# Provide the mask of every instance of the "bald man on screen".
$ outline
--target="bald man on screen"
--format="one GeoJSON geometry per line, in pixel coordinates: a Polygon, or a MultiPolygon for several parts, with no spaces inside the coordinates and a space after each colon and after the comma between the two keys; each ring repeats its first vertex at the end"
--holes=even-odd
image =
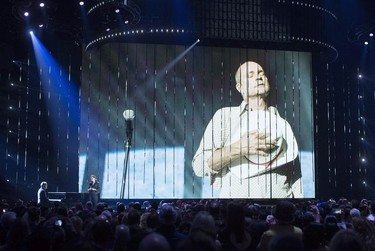
{"type": "Polygon", "coordinates": [[[244,99],[238,107],[225,107],[218,110],[208,124],[192,163],[195,174],[200,177],[209,176],[214,189],[219,190],[221,198],[303,198],[303,192],[300,165],[298,155],[298,146],[291,127],[287,121],[280,117],[276,108],[267,105],[267,99],[270,89],[270,85],[262,67],[256,62],[248,61],[241,65],[235,74],[236,88],[244,99]]]}

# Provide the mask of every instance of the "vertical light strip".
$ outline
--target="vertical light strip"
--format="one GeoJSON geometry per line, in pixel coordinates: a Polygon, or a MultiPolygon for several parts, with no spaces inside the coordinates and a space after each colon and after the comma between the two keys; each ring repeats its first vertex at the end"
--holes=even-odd
{"type": "MultiPolygon", "coordinates": [[[[53,142],[54,144],[57,139],[57,143],[56,163],[56,175],[59,176],[60,172],[60,147],[61,139],[60,141],[61,135],[61,127],[60,129],[61,121],[61,109],[63,105],[62,102],[61,91],[63,87],[62,86],[62,70],[60,67],[59,73],[59,77],[58,81],[59,83],[58,88],[59,92],[57,93],[51,93],[54,95],[58,95],[58,102],[57,127],[57,138],[58,139],[53,138],[53,142]]],[[[56,79],[52,79],[52,81],[56,81],[56,79]]],[[[56,69],[51,69],[51,71],[54,70],[58,70],[56,69]]],[[[56,84],[54,83],[53,83],[54,85],[56,84]]]]}
{"type": "MultiPolygon", "coordinates": [[[[137,85],[138,87],[137,81],[135,82],[137,83],[132,83],[128,82],[128,66],[131,63],[127,62],[127,68],[126,66],[127,73],[126,77],[127,81],[126,80],[125,94],[126,106],[127,108],[130,104],[129,99],[129,90],[133,84],[134,88],[133,91],[134,95],[134,99],[137,100],[138,96],[137,85]]],[[[126,181],[128,188],[128,199],[130,196],[130,179],[131,169],[132,171],[133,169],[133,197],[135,194],[135,179],[136,181],[135,172],[135,153],[133,156],[133,163],[132,169],[130,167],[130,156],[129,157],[129,161],[126,165],[128,165],[126,177],[126,181]]],[[[134,49],[135,53],[135,80],[139,79],[138,78],[139,69],[138,66],[139,65],[138,60],[138,55],[139,45],[136,44],[134,49]]],[[[128,45],[128,53],[131,49],[128,45]]],[[[137,144],[134,141],[134,145],[133,147],[137,144]]],[[[146,57],[146,63],[147,61],[147,55],[146,57]]],[[[146,122],[143,124],[146,125],[146,122]]],[[[124,166],[125,168],[125,163],[124,162],[124,166]]],[[[144,99],[145,101],[146,103],[146,99],[144,99]]],[[[142,86],[139,87],[142,88],[142,86]]],[[[137,116],[136,113],[135,116],[137,116]]],[[[145,161],[144,164],[145,166],[145,161]]]]}
{"type": "MultiPolygon", "coordinates": [[[[107,152],[107,156],[110,156],[111,152],[110,150],[111,142],[111,111],[111,100],[112,80],[112,70],[108,69],[110,70],[107,70],[107,86],[106,84],[107,92],[107,106],[106,104],[107,110],[107,152]]],[[[103,172],[108,174],[109,177],[110,163],[110,158],[108,157],[105,161],[104,168],[107,168],[107,172],[103,172]]],[[[114,60],[114,56],[112,56],[113,52],[114,51],[113,46],[109,46],[109,57],[111,61],[114,60]]],[[[104,181],[105,177],[103,177],[104,181]]]]}
{"type": "Polygon", "coordinates": [[[44,69],[40,68],[39,73],[39,83],[38,104],[38,146],[38,150],[37,169],[37,180],[39,184],[40,178],[40,174],[41,168],[40,170],[41,160],[41,132],[41,119],[42,113],[41,109],[43,104],[42,98],[43,92],[42,80],[43,70],[44,69]]]}
{"type": "MultiPolygon", "coordinates": [[[[334,168],[332,171],[331,151],[331,137],[329,124],[330,120],[330,99],[331,101],[330,94],[330,80],[328,76],[329,76],[329,64],[327,64],[326,73],[326,88],[327,112],[327,118],[326,116],[327,122],[327,135],[328,157],[327,155],[328,163],[328,170],[331,175],[331,173],[333,170],[334,174],[335,177],[336,175],[336,168],[334,168]]],[[[330,174],[329,177],[329,183],[334,182],[334,187],[336,187],[336,182],[334,178],[333,180],[330,174]]]]}
{"type": "MultiPolygon", "coordinates": [[[[144,149],[144,158],[143,164],[144,168],[143,183],[145,183],[146,169],[147,171],[146,162],[146,157],[147,159],[146,151],[147,145],[148,147],[147,136],[148,131],[146,125],[148,124],[147,121],[148,116],[144,116],[143,126],[144,130],[143,136],[144,135],[143,141],[144,149]]],[[[149,61],[149,51],[146,46],[146,52],[145,59],[146,57],[145,72],[145,82],[143,87],[145,91],[143,92],[147,93],[149,87],[144,85],[147,83],[151,83],[151,74],[149,74],[150,70],[149,61]]],[[[143,98],[144,102],[143,103],[143,113],[146,114],[150,114],[148,110],[148,100],[145,98],[143,98]]],[[[136,91],[135,89],[135,93],[139,93],[136,91]]],[[[142,87],[143,86],[139,87],[142,88],[142,87]]],[[[137,60],[136,61],[138,64],[137,60]]]]}
{"type": "MultiPolygon", "coordinates": [[[[203,126],[207,124],[206,104],[206,99],[207,95],[206,90],[208,88],[203,88],[202,99],[202,107],[200,113],[201,115],[202,113],[202,124],[203,126]]],[[[202,82],[204,85],[207,81],[206,74],[206,57],[203,56],[202,71],[202,82]]],[[[203,47],[202,50],[202,55],[205,55],[206,47],[203,47]]],[[[192,193],[195,194],[195,185],[192,189],[192,193]]],[[[204,137],[202,135],[203,140],[202,144],[205,145],[204,137]]],[[[204,155],[205,153],[204,151],[202,159],[204,160],[206,159],[204,155]]],[[[203,168],[203,173],[206,173],[205,166],[203,168]]],[[[203,186],[204,184],[204,179],[202,184],[203,186]]],[[[214,130],[212,133],[214,134],[214,130]]],[[[196,184],[194,183],[193,183],[194,185],[196,184]]]]}
{"type": "MultiPolygon", "coordinates": [[[[318,91],[318,85],[319,81],[318,75],[315,75],[313,81],[312,86],[314,94],[313,98],[314,98],[312,103],[311,104],[311,109],[313,112],[312,116],[314,123],[314,129],[313,127],[311,138],[313,139],[314,145],[313,149],[315,153],[315,173],[312,174],[317,174],[319,169],[319,162],[318,160],[319,156],[319,152],[317,148],[315,147],[319,145],[319,137],[315,137],[315,135],[319,135],[320,130],[318,122],[320,117],[319,116],[318,108],[317,108],[320,103],[318,101],[318,97],[320,93],[318,91]]],[[[318,179],[316,179],[316,188],[318,188],[319,182],[318,184],[318,179]]]]}
{"type": "Polygon", "coordinates": [[[27,167],[28,149],[28,134],[29,112],[29,106],[30,92],[29,94],[30,86],[30,67],[28,67],[28,75],[26,85],[26,91],[25,106],[24,115],[25,119],[24,124],[25,122],[24,129],[24,153],[24,157],[23,176],[23,182],[26,182],[27,171],[27,167]]]}
{"type": "MultiPolygon", "coordinates": [[[[172,94],[173,96],[172,106],[173,108],[172,115],[173,119],[173,123],[171,123],[172,128],[171,129],[172,133],[173,157],[173,180],[172,178],[173,186],[173,197],[174,197],[176,193],[176,188],[175,190],[176,184],[176,93],[176,67],[173,67],[173,84],[172,82],[173,90],[172,94]]],[[[177,46],[175,46],[173,52],[174,50],[173,58],[177,58],[177,46]]],[[[186,58],[186,57],[187,56],[183,57],[186,58]]]]}
{"type": "MultiPolygon", "coordinates": [[[[21,99],[21,95],[19,95],[18,98],[18,107],[17,113],[18,111],[17,131],[17,147],[16,162],[16,166],[15,179],[16,187],[18,184],[19,167],[19,163],[20,155],[19,157],[20,149],[20,136],[21,124],[20,119],[21,99]]],[[[21,86],[22,84],[22,79],[23,67],[21,63],[20,70],[20,75],[19,82],[21,86]]],[[[28,62],[28,66],[30,66],[29,60],[28,62]]]]}
{"type": "MultiPolygon", "coordinates": [[[[196,142],[194,142],[195,136],[195,128],[196,118],[195,120],[196,105],[195,101],[197,98],[195,88],[196,88],[195,71],[195,64],[193,63],[191,67],[191,75],[189,79],[191,78],[191,84],[192,92],[191,96],[192,106],[191,111],[192,115],[192,127],[191,131],[192,135],[191,149],[191,153],[194,153],[195,145],[196,142]]],[[[192,185],[193,187],[196,182],[195,175],[194,176],[194,172],[192,169],[192,185]]],[[[192,57],[190,58],[194,59],[195,57],[196,51],[194,48],[191,53],[192,53],[192,57]]],[[[185,55],[184,59],[185,65],[185,73],[186,71],[186,60],[187,56],[185,55]]],[[[174,99],[174,107],[176,107],[175,97],[174,99]]],[[[174,128],[174,136],[175,134],[175,122],[173,126],[174,128]]],[[[174,139],[174,145],[176,145],[175,141],[174,139]]],[[[192,187],[192,191],[194,190],[192,187]]],[[[189,195],[193,195],[193,192],[192,194],[189,195]]],[[[175,94],[175,89],[174,92],[175,94]]],[[[185,155],[186,157],[186,152],[185,155]]]]}
{"type": "Polygon", "coordinates": [[[99,72],[98,79],[99,79],[97,87],[94,94],[96,98],[96,94],[98,99],[98,101],[97,99],[99,110],[98,108],[97,117],[97,121],[98,121],[97,125],[96,140],[97,144],[97,148],[96,157],[95,155],[97,165],[96,168],[95,173],[99,174],[100,168],[100,158],[101,154],[100,149],[102,140],[101,140],[102,120],[102,113],[100,112],[102,107],[102,97],[103,93],[102,88],[102,75],[104,61],[103,58],[105,54],[103,50],[102,51],[101,49],[99,59],[100,57],[100,62],[98,72],[99,72]]]}
{"type": "MultiPolygon", "coordinates": [[[[68,74],[68,88],[67,103],[66,120],[65,124],[66,128],[66,133],[65,138],[66,142],[65,157],[65,175],[69,176],[68,175],[69,171],[69,163],[73,162],[69,160],[69,154],[70,130],[70,124],[75,124],[70,121],[71,104],[71,100],[76,97],[75,93],[72,91],[76,89],[73,87],[74,83],[73,83],[71,78],[72,64],[71,59],[72,61],[71,55],[70,53],[69,57],[68,74]]],[[[74,106],[73,109],[77,109],[74,106]]]]}
{"type": "MultiPolygon", "coordinates": [[[[120,94],[121,88],[120,82],[121,84],[120,76],[124,77],[120,75],[120,70],[122,66],[122,60],[120,60],[122,57],[122,49],[121,44],[120,42],[117,46],[117,75],[116,106],[116,119],[115,132],[119,131],[120,126],[119,122],[119,118],[122,117],[122,109],[120,109],[120,94]]],[[[118,194],[117,188],[118,188],[119,181],[119,177],[120,163],[123,163],[123,161],[119,161],[119,153],[120,149],[119,144],[119,136],[116,136],[115,149],[116,158],[115,169],[116,170],[115,174],[110,174],[108,171],[107,180],[108,183],[110,179],[110,175],[115,175],[115,188],[116,188],[114,196],[118,194]]]]}
{"type": "Polygon", "coordinates": [[[157,68],[156,70],[157,62],[157,47],[158,46],[154,45],[153,49],[153,63],[154,67],[153,74],[153,109],[152,120],[153,127],[152,132],[153,138],[152,142],[153,150],[153,162],[152,160],[153,170],[153,196],[151,197],[155,198],[155,189],[156,191],[155,184],[156,184],[155,179],[156,172],[155,165],[155,154],[156,140],[155,142],[156,134],[156,123],[157,115],[156,117],[157,107],[157,99],[156,101],[157,93],[157,68]]]}
{"type": "MultiPolygon", "coordinates": [[[[164,184],[168,183],[167,182],[167,172],[168,170],[167,165],[171,165],[171,164],[171,163],[167,163],[167,136],[167,132],[168,132],[167,128],[168,120],[167,121],[168,115],[168,68],[166,68],[165,71],[160,73],[161,74],[159,75],[164,74],[164,115],[163,113],[164,119],[164,160],[165,158],[164,165],[164,184]]],[[[168,48],[167,46],[163,46],[165,55],[164,56],[165,61],[164,64],[167,65],[168,63],[168,48]]],[[[159,83],[160,85],[163,83],[159,83]]],[[[172,165],[174,166],[174,162],[172,165]]],[[[173,192],[174,194],[174,190],[173,188],[173,192]]],[[[162,79],[162,77],[159,78],[162,79]]]]}
{"type": "MultiPolygon", "coordinates": [[[[87,116],[87,121],[86,140],[86,155],[87,161],[85,162],[89,163],[90,159],[94,157],[90,155],[91,153],[90,148],[90,144],[91,136],[90,138],[91,128],[90,114],[91,108],[91,99],[93,84],[91,73],[92,71],[92,63],[93,58],[92,57],[92,53],[89,53],[89,62],[88,69],[89,67],[88,74],[88,84],[87,103],[87,111],[85,111],[87,116]]],[[[85,173],[86,177],[85,176],[86,180],[89,180],[89,173],[85,173]]]]}

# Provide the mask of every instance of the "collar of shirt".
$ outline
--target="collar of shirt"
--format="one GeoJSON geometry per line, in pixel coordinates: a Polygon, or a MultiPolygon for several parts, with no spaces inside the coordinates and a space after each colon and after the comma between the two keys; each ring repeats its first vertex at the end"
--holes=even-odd
{"type": "Polygon", "coordinates": [[[240,107],[240,118],[241,116],[241,115],[245,113],[245,111],[246,113],[248,109],[248,105],[245,101],[241,101],[243,102],[241,103],[239,109],[240,107]]]}
{"type": "MultiPolygon", "coordinates": [[[[242,102],[239,107],[240,111],[239,117],[240,115],[240,118],[243,114],[249,110],[248,105],[245,101],[242,101],[242,102]]],[[[267,110],[267,111],[271,112],[271,113],[276,115],[279,116],[278,112],[276,108],[272,106],[269,106],[267,110]]],[[[250,110],[251,111],[252,111],[251,107],[250,110]]]]}

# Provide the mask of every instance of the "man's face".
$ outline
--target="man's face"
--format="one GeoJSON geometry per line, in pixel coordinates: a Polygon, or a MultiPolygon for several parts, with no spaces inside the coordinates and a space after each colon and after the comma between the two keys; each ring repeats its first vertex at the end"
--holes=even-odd
{"type": "Polygon", "coordinates": [[[244,99],[247,97],[262,96],[267,96],[269,92],[270,88],[267,76],[266,77],[262,67],[258,64],[254,62],[246,62],[240,66],[239,70],[239,74],[237,74],[236,81],[237,81],[236,88],[240,92],[244,99]]]}

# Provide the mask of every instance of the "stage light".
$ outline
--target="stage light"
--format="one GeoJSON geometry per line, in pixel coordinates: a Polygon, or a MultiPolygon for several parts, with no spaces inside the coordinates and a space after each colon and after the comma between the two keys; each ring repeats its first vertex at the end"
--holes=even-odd
{"type": "Polygon", "coordinates": [[[362,162],[366,162],[365,158],[362,158],[361,160],[362,162]]]}
{"type": "Polygon", "coordinates": [[[117,9],[116,8],[115,13],[119,13],[120,11],[121,10],[117,9]]]}
{"type": "Polygon", "coordinates": [[[375,35],[372,33],[370,33],[369,36],[372,37],[375,35]]]}
{"type": "Polygon", "coordinates": [[[365,41],[364,44],[367,45],[369,44],[368,41],[365,41]]]}
{"type": "Polygon", "coordinates": [[[363,184],[366,185],[366,181],[363,181],[363,184]]]}
{"type": "Polygon", "coordinates": [[[361,137],[361,141],[364,141],[364,139],[365,138],[361,137]]]}
{"type": "Polygon", "coordinates": [[[25,11],[27,12],[24,12],[24,16],[27,17],[29,16],[29,12],[25,11]]]}
{"type": "Polygon", "coordinates": [[[130,22],[127,20],[125,20],[124,23],[127,24],[130,22]]]}
{"type": "Polygon", "coordinates": [[[39,6],[43,8],[45,5],[42,1],[39,5],[41,5],[39,6]]]}
{"type": "Polygon", "coordinates": [[[13,107],[11,106],[9,106],[9,110],[13,110],[13,107]]]}
{"type": "Polygon", "coordinates": [[[362,78],[362,75],[360,74],[359,73],[358,78],[362,78]]]}
{"type": "Polygon", "coordinates": [[[82,2],[81,0],[79,3],[80,6],[83,6],[84,4],[83,0],[82,2]]]}
{"type": "Polygon", "coordinates": [[[107,28],[106,30],[107,32],[110,31],[110,28],[107,28]]]}
{"type": "Polygon", "coordinates": [[[45,25],[42,24],[37,25],[41,28],[45,25]]]}
{"type": "Polygon", "coordinates": [[[28,34],[33,35],[34,34],[32,30],[28,32],[30,33],[28,34]]]}

